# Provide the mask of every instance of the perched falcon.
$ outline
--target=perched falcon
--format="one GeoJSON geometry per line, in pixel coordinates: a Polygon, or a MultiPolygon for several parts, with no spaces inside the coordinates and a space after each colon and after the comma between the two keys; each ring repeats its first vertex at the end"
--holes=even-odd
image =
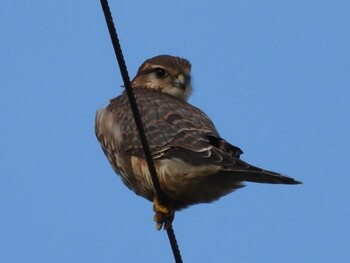
{"type": "Polygon", "coordinates": [[[169,201],[167,204],[161,204],[156,196],[137,130],[126,93],[112,99],[106,109],[101,109],[96,113],[95,127],[96,135],[107,157],[115,172],[119,174],[124,183],[137,194],[149,200],[154,202],[155,220],[159,229],[166,219],[172,220],[174,211],[180,210],[194,204],[211,202],[243,186],[243,181],[277,184],[299,184],[300,182],[284,175],[252,166],[239,158],[242,152],[239,148],[230,144],[220,136],[213,123],[205,113],[187,102],[192,90],[190,73],[191,65],[187,59],[166,55],[161,55],[147,60],[142,64],[131,83],[140,112],[158,176],[161,188],[169,201]]]}

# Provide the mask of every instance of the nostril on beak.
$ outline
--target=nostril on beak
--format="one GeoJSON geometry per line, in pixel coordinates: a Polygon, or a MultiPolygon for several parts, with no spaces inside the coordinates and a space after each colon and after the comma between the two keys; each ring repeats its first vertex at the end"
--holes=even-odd
{"type": "Polygon", "coordinates": [[[186,82],[185,78],[183,74],[179,74],[179,76],[178,74],[173,82],[174,85],[179,88],[183,90],[187,89],[186,88],[186,82]]]}

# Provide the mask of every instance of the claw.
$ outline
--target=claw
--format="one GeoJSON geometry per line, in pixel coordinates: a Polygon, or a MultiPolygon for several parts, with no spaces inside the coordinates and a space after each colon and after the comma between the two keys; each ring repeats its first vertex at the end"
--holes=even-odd
{"type": "Polygon", "coordinates": [[[156,229],[159,230],[164,226],[164,230],[168,229],[168,227],[170,227],[174,219],[174,210],[173,210],[169,207],[162,204],[160,202],[156,196],[155,196],[153,200],[153,209],[155,212],[154,220],[156,223],[156,229]]]}

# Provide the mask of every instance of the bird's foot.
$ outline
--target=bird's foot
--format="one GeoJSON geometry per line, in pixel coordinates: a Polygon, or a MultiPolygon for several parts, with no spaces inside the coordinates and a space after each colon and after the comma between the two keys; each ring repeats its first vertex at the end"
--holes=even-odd
{"type": "Polygon", "coordinates": [[[164,226],[164,230],[168,229],[168,227],[170,227],[174,219],[174,210],[172,209],[168,206],[166,206],[160,202],[156,196],[155,196],[153,200],[153,209],[155,212],[154,220],[156,223],[156,229],[159,230],[164,226]]]}

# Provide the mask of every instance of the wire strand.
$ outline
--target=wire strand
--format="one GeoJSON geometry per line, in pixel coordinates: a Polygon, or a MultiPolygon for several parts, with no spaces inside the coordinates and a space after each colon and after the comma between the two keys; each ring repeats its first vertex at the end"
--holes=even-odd
{"type": "MultiPolygon", "coordinates": [[[[119,66],[121,75],[124,83],[125,89],[127,93],[131,108],[135,121],[138,131],[145,156],[155,190],[158,198],[161,203],[166,204],[168,203],[167,197],[165,195],[160,186],[157,174],[145,132],[141,117],[131,85],[130,79],[128,73],[124,58],[122,52],[119,40],[107,0],[100,0],[109,32],[119,66]]],[[[171,223],[167,228],[167,232],[169,240],[174,256],[176,263],[183,263],[180,252],[172,225],[171,223]]]]}

